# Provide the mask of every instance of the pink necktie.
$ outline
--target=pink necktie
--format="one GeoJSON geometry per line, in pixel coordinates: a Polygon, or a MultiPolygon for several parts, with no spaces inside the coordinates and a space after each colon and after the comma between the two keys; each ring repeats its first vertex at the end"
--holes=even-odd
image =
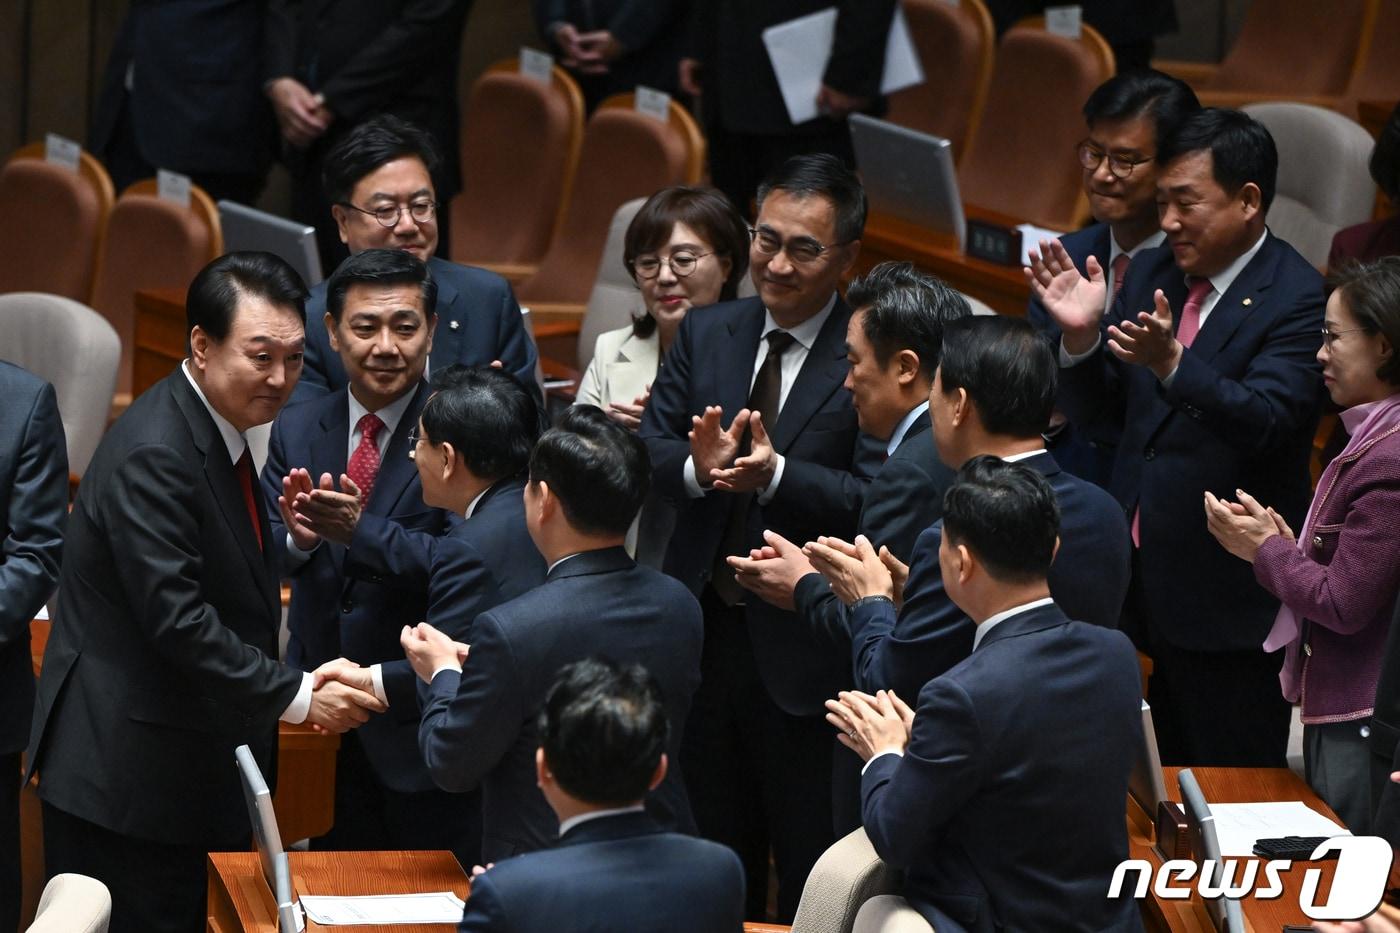
{"type": "Polygon", "coordinates": [[[384,423],[374,414],[366,414],[358,421],[357,430],[361,432],[361,440],[349,459],[347,474],[354,483],[359,486],[362,506],[368,502],[380,465],[380,456],[376,439],[378,433],[384,427],[384,423]]]}
{"type": "MultiPolygon", "coordinates": [[[[1176,336],[1178,341],[1186,348],[1191,346],[1199,331],[1202,304],[1213,288],[1209,280],[1204,278],[1193,278],[1189,287],[1187,297],[1182,310],[1176,336]]],[[[1131,535],[1134,546],[1140,547],[1140,506],[1134,510],[1131,535]]]]}
{"type": "Polygon", "coordinates": [[[1111,269],[1113,277],[1112,294],[1110,302],[1116,300],[1123,287],[1125,276],[1131,257],[1125,253],[1121,253],[1112,260],[1111,269]]]}

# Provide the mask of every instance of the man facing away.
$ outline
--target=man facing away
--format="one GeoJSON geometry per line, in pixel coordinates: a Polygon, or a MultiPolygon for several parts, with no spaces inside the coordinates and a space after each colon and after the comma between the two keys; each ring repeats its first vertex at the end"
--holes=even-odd
{"type": "Polygon", "coordinates": [[[868,761],[862,777],[863,824],[875,849],[887,863],[907,871],[903,894],[938,931],[1140,931],[1139,909],[1134,899],[1105,897],[1116,865],[1129,855],[1123,807],[1132,764],[1141,741],[1139,675],[1134,649],[1125,634],[1069,619],[1051,597],[1046,575],[1058,543],[1059,511],[1054,490],[1038,470],[983,455],[965,464],[946,494],[939,557],[948,594],[976,625],[972,655],[921,688],[912,711],[894,692],[848,693],[828,703],[828,721],[842,730],[841,741],[868,761]]]}
{"type": "Polygon", "coordinates": [[[554,933],[563,929],[654,929],[682,933],[712,933],[743,928],[743,868],[734,852],[715,843],[665,831],[645,812],[644,797],[661,783],[668,769],[668,719],[661,689],[644,667],[589,659],[563,666],[545,698],[538,729],[540,744],[534,758],[536,781],[559,822],[559,840],[554,848],[502,862],[475,876],[460,932],[554,933]]]}

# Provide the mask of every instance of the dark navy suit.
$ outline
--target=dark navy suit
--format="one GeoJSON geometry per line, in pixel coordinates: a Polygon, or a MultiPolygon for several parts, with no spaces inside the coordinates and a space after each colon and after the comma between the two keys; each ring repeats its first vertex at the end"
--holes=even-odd
{"type": "MultiPolygon", "coordinates": [[[[910,574],[904,589],[904,603],[897,616],[893,604],[883,601],[864,603],[850,612],[856,685],[863,690],[893,689],[906,700],[917,695],[926,683],[965,659],[971,650],[976,626],[948,597],[939,571],[938,552],[943,527],[940,521],[921,534],[910,563],[910,574]]],[[[1117,628],[1130,577],[1130,538],[1122,512],[1106,492],[1062,470],[1047,452],[1026,458],[1022,463],[1044,475],[1055,492],[1061,515],[1060,546],[1049,574],[1051,593],[1074,616],[1101,627],[1117,628]]]]}
{"type": "Polygon", "coordinates": [[[552,850],[531,853],[500,863],[475,879],[459,931],[463,933],[558,933],[564,931],[666,930],[670,933],[737,933],[743,925],[744,881],[740,862],[731,850],[704,840],[665,831],[645,813],[627,813],[593,819],[571,828],[552,850]]]}
{"type": "MultiPolygon", "coordinates": [[[[493,272],[432,257],[427,263],[438,289],[437,322],[430,359],[430,372],[445,369],[453,364],[488,365],[499,358],[506,372],[512,373],[528,388],[536,387],[537,350],[524,328],[521,311],[508,282],[493,272]]],[[[326,312],[326,282],[313,286],[306,304],[307,323],[304,368],[291,401],[302,402],[344,387],[349,380],[339,356],[331,349],[323,320],[326,312]]]]}
{"type": "Polygon", "coordinates": [[[30,645],[30,622],[56,589],[67,514],[68,466],[64,432],[53,387],[12,363],[0,362],[0,396],[7,400],[0,407],[0,531],[4,541],[0,556],[0,781],[0,894],[0,931],[17,929],[21,896],[18,806],[20,754],[28,742],[35,692],[30,645]]]}
{"type": "MultiPolygon", "coordinates": [[[[1294,529],[1299,527],[1310,498],[1309,461],[1322,390],[1317,359],[1324,302],[1321,277],[1292,247],[1268,233],[1260,249],[1216,303],[1167,388],[1147,368],[1122,363],[1105,351],[1060,372],[1060,405],[1076,423],[1122,429],[1109,488],[1127,515],[1140,506],[1139,596],[1133,609],[1145,624],[1153,655],[1185,650],[1196,656],[1154,670],[1153,691],[1167,688],[1172,669],[1205,672],[1212,653],[1237,652],[1210,681],[1181,685],[1166,702],[1158,729],[1164,757],[1182,764],[1257,766],[1282,765],[1288,713],[1273,680],[1278,665],[1258,652],[1277,611],[1278,601],[1256,583],[1250,565],[1221,548],[1209,534],[1203,515],[1204,491],[1234,500],[1239,487],[1280,512],[1294,529]],[[1242,687],[1241,703],[1221,703],[1229,683],[1242,687]],[[1186,720],[1167,711],[1176,706],[1186,720]],[[1253,664],[1251,676],[1240,665],[1253,664]]],[[[1152,303],[1153,289],[1162,288],[1178,321],[1188,288],[1168,246],[1139,254],[1106,323],[1115,323],[1152,303]]]]}
{"type": "Polygon", "coordinates": [[[909,745],[902,757],[891,754],[873,758],[862,779],[864,826],[882,860],[907,872],[904,896],[939,931],[1139,931],[1141,924],[1137,903],[1128,897],[1110,901],[1105,895],[1116,865],[1129,855],[1123,808],[1132,763],[1141,740],[1139,675],[1133,646],[1123,633],[1069,620],[1056,605],[1046,605],[1006,618],[986,633],[976,652],[920,690],[909,745]]]}
{"type": "Polygon", "coordinates": [[[580,553],[557,564],[542,585],[475,618],[466,635],[472,650],[461,673],[441,671],[427,688],[419,739],[422,752],[436,784],[448,791],[465,791],[481,785],[484,790],[484,858],[492,861],[554,845],[558,822],[535,783],[535,753],[539,743],[537,720],[545,695],[563,665],[594,656],[646,666],[661,686],[671,727],[670,773],[648,802],[666,827],[691,831],[693,823],[681,778],[680,738],[697,682],[703,630],[699,605],[681,586],[649,568],[640,567],[619,547],[580,553]]]}

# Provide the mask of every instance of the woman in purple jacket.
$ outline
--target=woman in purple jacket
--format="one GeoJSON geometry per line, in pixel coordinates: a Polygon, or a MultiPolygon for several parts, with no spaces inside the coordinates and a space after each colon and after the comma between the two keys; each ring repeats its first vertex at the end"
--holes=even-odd
{"type": "Polygon", "coordinates": [[[1264,650],[1286,649],[1280,679],[1285,698],[1301,704],[1306,779],[1355,834],[1367,833],[1370,820],[1368,731],[1384,644],[1400,585],[1400,358],[1400,257],[1342,269],[1328,303],[1318,356],[1327,388],[1352,439],[1323,473],[1297,539],[1280,516],[1240,490],[1235,504],[1205,493],[1205,509],[1210,531],[1228,551],[1252,563],[1257,581],[1283,603],[1264,650]]]}

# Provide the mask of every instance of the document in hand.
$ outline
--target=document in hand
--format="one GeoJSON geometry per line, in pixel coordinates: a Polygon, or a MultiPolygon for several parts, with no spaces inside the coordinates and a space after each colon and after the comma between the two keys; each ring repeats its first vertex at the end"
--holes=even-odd
{"type": "MultiPolygon", "coordinates": [[[[795,125],[818,117],[816,100],[834,41],[838,12],[834,6],[764,29],[763,39],[790,118],[795,125]],[[814,54],[813,49],[826,52],[814,54]]],[[[924,78],[902,8],[897,7],[887,40],[885,62],[880,91],[885,94],[922,83],[924,78]]]]}

